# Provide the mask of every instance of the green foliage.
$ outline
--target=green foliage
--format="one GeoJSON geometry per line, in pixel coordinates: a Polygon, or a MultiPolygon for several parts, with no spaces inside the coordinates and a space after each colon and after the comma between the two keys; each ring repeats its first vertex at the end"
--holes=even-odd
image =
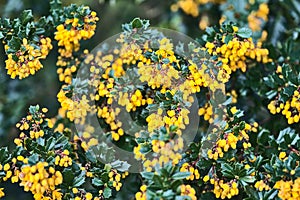
{"type": "MultiPolygon", "coordinates": [[[[196,38],[201,47],[196,43],[174,45],[176,63],[170,57],[158,54],[164,34],[150,28],[150,21],[138,18],[122,25],[121,43],[131,45],[148,43],[156,47],[138,54],[138,49],[133,54],[141,56],[151,63],[156,63],[157,76],[163,74],[162,78],[171,75],[163,71],[163,66],[168,66],[178,72],[183,80],[192,80],[194,74],[202,84],[200,91],[195,92],[199,108],[200,121],[196,129],[190,129],[196,136],[189,145],[185,143],[186,150],[176,155],[181,159],[163,162],[167,159],[158,152],[177,138],[177,134],[182,128],[176,124],[166,125],[166,118],[162,118],[154,124],[163,121],[164,125],[153,130],[140,130],[150,124],[146,118],[153,113],[163,116],[171,118],[193,103],[184,99],[184,91],[163,88],[163,84],[154,89],[144,83],[135,83],[140,77],[135,68],[142,59],[132,56],[130,61],[121,56],[121,67],[127,73],[122,77],[117,77],[115,68],[98,80],[106,86],[98,91],[109,90],[111,96],[89,97],[96,105],[95,111],[78,109],[83,112],[98,113],[98,120],[104,130],[93,130],[88,126],[75,130],[72,109],[80,104],[73,97],[80,98],[88,92],[86,87],[90,82],[76,79],[77,67],[91,54],[76,48],[71,38],[69,46],[60,44],[59,56],[57,64],[62,88],[57,96],[62,108],[54,118],[47,118],[45,109],[38,105],[29,107],[28,114],[17,123],[25,104],[35,104],[30,101],[31,94],[39,95],[32,85],[33,79],[24,82],[22,89],[11,90],[0,87],[0,133],[17,132],[7,124],[16,123],[19,135],[14,140],[15,148],[0,147],[0,181],[18,183],[26,191],[30,191],[36,199],[43,199],[39,194],[50,199],[73,199],[167,199],[171,200],[200,199],[286,199],[283,194],[291,196],[292,187],[299,192],[300,162],[300,94],[299,36],[300,6],[298,1],[261,0],[255,1],[242,0],[210,1],[205,3],[181,0],[174,2],[171,13],[169,5],[161,4],[163,12],[161,25],[182,30],[196,38]],[[130,93],[128,100],[134,103],[132,96],[138,88],[142,97],[148,97],[153,102],[129,109],[128,114],[134,122],[124,122],[121,126],[130,127],[116,138],[113,134],[117,132],[107,121],[103,109],[107,108],[108,116],[116,114],[108,100],[119,92],[130,93]],[[122,161],[116,158],[115,151],[110,145],[114,145],[140,158],[140,173],[130,173],[131,163],[122,161]],[[224,84],[224,88],[211,91],[216,82],[204,87],[204,74],[218,82],[224,84]],[[37,184],[42,185],[44,180],[50,184],[52,175],[57,183],[41,192],[35,190],[37,184]],[[192,62],[208,67],[202,72],[200,68],[192,71],[192,62]],[[35,167],[47,174],[44,179],[37,177],[35,167]],[[148,156],[153,154],[157,160],[155,165],[150,161],[148,156]],[[208,25],[202,30],[198,30],[198,23],[201,28],[208,17],[208,25]],[[107,86],[112,79],[114,84],[112,91],[107,86]],[[38,180],[34,183],[29,180],[36,176],[38,180]],[[64,52],[70,46],[70,55],[64,52]],[[183,56],[191,54],[189,61],[183,56]],[[196,21],[192,16],[200,18],[200,22],[196,21]],[[71,78],[69,83],[65,77],[71,78]]],[[[23,10],[16,18],[0,18],[0,37],[8,60],[23,63],[20,53],[31,51],[26,48],[26,43],[35,50],[42,50],[41,40],[47,37],[54,39],[61,27],[66,32],[74,30],[80,39],[85,38],[85,30],[95,25],[95,21],[84,21],[96,17],[88,7],[72,4],[64,7],[60,0],[51,0],[49,15],[40,17],[34,16],[32,10],[23,10]]],[[[0,84],[5,86],[16,83],[0,74],[0,84]]],[[[92,64],[102,70],[98,74],[106,74],[105,70],[92,58],[92,64]]],[[[190,88],[195,87],[197,78],[188,84],[190,88]]],[[[177,144],[168,149],[168,153],[179,148],[177,144]]],[[[85,75],[97,77],[92,69],[85,75]]],[[[144,1],[140,6],[147,5],[148,1],[144,1]]],[[[4,196],[0,187],[0,197],[4,196]]],[[[112,9],[109,5],[105,8],[112,9]]]]}

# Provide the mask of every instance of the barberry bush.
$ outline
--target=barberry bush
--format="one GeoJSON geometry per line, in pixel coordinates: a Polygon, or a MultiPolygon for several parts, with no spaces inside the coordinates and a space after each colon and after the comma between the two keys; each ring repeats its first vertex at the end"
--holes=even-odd
{"type": "MultiPolygon", "coordinates": [[[[123,1],[102,2],[91,8],[85,5],[63,4],[58,0],[53,0],[49,2],[45,16],[35,16],[31,9],[25,9],[13,18],[2,17],[0,21],[0,36],[3,46],[3,56],[0,78],[0,132],[8,141],[12,134],[13,143],[5,142],[0,149],[0,199],[15,199],[15,194],[5,191],[17,188],[25,193],[29,199],[61,200],[133,199],[168,199],[172,200],[197,199],[272,199],[300,200],[300,84],[299,43],[300,3],[295,0],[202,0],[142,1],[131,2],[130,6],[138,15],[151,20],[134,17],[128,21],[118,19],[120,26],[110,25],[97,30],[97,26],[112,19],[95,11],[98,7],[121,11],[126,7],[123,1]],[[47,93],[52,95],[59,106],[31,101],[33,96],[41,97],[46,93],[37,85],[44,82],[58,86],[57,91],[47,93]],[[97,32],[105,34],[114,28],[120,33],[103,42],[97,39],[97,32]],[[54,73],[56,78],[47,82],[54,73]],[[152,28],[158,26],[170,29],[152,28]],[[144,14],[138,12],[144,8],[144,14]]],[[[5,6],[8,13],[9,4],[5,6]]]]}

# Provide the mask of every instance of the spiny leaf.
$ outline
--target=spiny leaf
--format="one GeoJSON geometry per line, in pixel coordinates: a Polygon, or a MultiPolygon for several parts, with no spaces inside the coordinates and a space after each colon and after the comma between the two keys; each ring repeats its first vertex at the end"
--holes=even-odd
{"type": "Polygon", "coordinates": [[[246,28],[242,28],[238,30],[237,34],[239,37],[246,38],[250,38],[252,34],[252,31],[250,29],[246,28]]]}

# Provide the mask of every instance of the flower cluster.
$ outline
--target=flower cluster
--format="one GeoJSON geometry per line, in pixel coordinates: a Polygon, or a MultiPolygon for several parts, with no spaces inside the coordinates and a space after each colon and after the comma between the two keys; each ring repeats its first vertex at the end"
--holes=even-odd
{"type": "Polygon", "coordinates": [[[259,180],[261,181],[257,181],[254,186],[256,188],[260,191],[266,190],[270,190],[271,189],[269,185],[268,186],[264,180],[259,180]]]}
{"type": "Polygon", "coordinates": [[[121,181],[120,183],[121,179],[121,174],[119,174],[116,170],[112,170],[114,171],[109,172],[109,177],[111,182],[112,180],[113,184],[113,187],[117,188],[116,189],[116,191],[119,191],[121,189],[122,185],[121,181]]]}
{"type": "Polygon", "coordinates": [[[121,138],[120,137],[124,135],[124,130],[120,127],[122,126],[122,122],[117,119],[117,117],[121,110],[120,108],[115,108],[104,106],[103,108],[99,107],[98,106],[98,111],[97,113],[99,118],[104,119],[105,122],[110,126],[112,139],[116,141],[117,141],[121,138]]]}
{"type": "MultiPolygon", "coordinates": [[[[148,123],[148,131],[151,132],[156,129],[160,127],[162,125],[168,128],[172,126],[175,126],[179,128],[180,129],[185,129],[185,125],[189,124],[189,120],[188,115],[190,111],[187,109],[181,109],[179,108],[175,110],[166,110],[168,111],[164,114],[163,115],[163,111],[160,107],[157,112],[158,113],[153,113],[146,118],[146,120],[148,123]],[[157,119],[162,119],[161,123],[156,123],[157,119]]],[[[178,130],[177,133],[180,134],[182,133],[178,130]]]]}
{"type": "Polygon", "coordinates": [[[213,112],[213,108],[211,104],[210,103],[206,103],[204,106],[204,107],[199,108],[198,113],[199,116],[203,116],[205,121],[208,121],[209,123],[213,123],[214,117],[213,112]]]}
{"type": "Polygon", "coordinates": [[[173,67],[173,63],[176,63],[177,60],[175,56],[173,51],[173,47],[169,40],[165,38],[160,41],[160,44],[161,48],[155,52],[155,54],[159,59],[168,61],[166,65],[166,63],[158,64],[152,63],[148,64],[146,59],[144,64],[143,59],[142,61],[138,63],[138,72],[140,75],[140,80],[143,82],[147,82],[149,86],[153,89],[162,87],[162,89],[171,88],[173,84],[174,86],[174,81],[180,79],[179,72],[173,67]]]}
{"type": "Polygon", "coordinates": [[[174,139],[167,142],[156,140],[152,140],[152,149],[154,153],[155,153],[153,158],[151,159],[146,159],[143,164],[145,170],[149,172],[153,170],[155,166],[164,166],[170,162],[174,165],[178,164],[180,160],[182,157],[179,151],[183,149],[184,144],[183,140],[180,136],[178,139],[174,139]]]}
{"type": "Polygon", "coordinates": [[[223,199],[227,198],[230,199],[234,196],[238,195],[239,193],[238,185],[237,182],[233,181],[228,182],[224,182],[224,180],[217,180],[211,179],[211,184],[215,185],[214,186],[214,190],[213,191],[215,195],[216,198],[220,198],[223,199]]]}
{"type": "Polygon", "coordinates": [[[55,189],[56,186],[61,184],[63,180],[63,177],[60,171],[56,171],[53,167],[49,166],[47,162],[39,162],[35,165],[29,166],[25,166],[21,168],[19,172],[18,171],[14,172],[19,174],[20,183],[21,184],[19,185],[24,187],[24,191],[29,191],[33,194],[35,199],[45,199],[49,198],[58,200],[62,199],[62,194],[59,190],[55,189]]]}
{"type": "Polygon", "coordinates": [[[126,106],[126,111],[128,112],[132,111],[136,111],[137,107],[145,106],[147,104],[152,104],[153,100],[153,99],[150,98],[144,99],[142,94],[140,90],[136,90],[131,96],[130,99],[128,93],[125,93],[119,92],[119,97],[118,104],[122,106],[126,106]]]}
{"type": "MultiPolygon", "coordinates": [[[[249,38],[239,38],[238,36],[234,36],[234,38],[227,43],[225,41],[225,37],[224,35],[222,41],[210,42],[206,42],[205,46],[208,52],[212,55],[218,55],[218,59],[222,64],[218,73],[217,79],[224,83],[228,82],[229,78],[230,78],[230,74],[240,68],[244,73],[248,67],[246,62],[248,58],[254,60],[254,59],[258,62],[266,63],[272,61],[268,56],[269,52],[268,49],[261,48],[255,45],[251,37],[249,38]]],[[[233,27],[234,31],[237,32],[239,28],[233,27]]]]}
{"type": "Polygon", "coordinates": [[[269,9],[267,4],[265,3],[261,3],[257,11],[252,11],[248,16],[248,24],[249,28],[253,31],[260,31],[262,27],[262,22],[267,22],[268,20],[269,9]]]}
{"type": "MultiPolygon", "coordinates": [[[[31,105],[28,115],[15,125],[21,132],[14,141],[17,146],[10,154],[7,148],[0,148],[0,182],[10,181],[21,185],[24,190],[33,194],[34,199],[59,200],[71,199],[80,200],[97,200],[125,198],[148,199],[234,199],[246,198],[251,199],[264,198],[299,199],[300,194],[299,163],[299,127],[294,123],[298,123],[300,117],[299,58],[289,54],[295,47],[288,42],[275,50],[262,48],[262,43],[266,38],[266,32],[262,32],[262,27],[268,19],[269,9],[267,1],[242,0],[235,4],[231,1],[219,0],[179,0],[171,9],[181,9],[186,13],[193,16],[209,17],[210,13],[198,10],[219,7],[221,21],[233,17],[243,19],[242,25],[248,25],[250,29],[237,27],[234,23],[225,22],[214,28],[207,28],[206,33],[199,41],[203,47],[198,47],[196,42],[186,45],[171,39],[166,33],[153,29],[148,29],[149,24],[147,20],[134,19],[131,23],[123,25],[124,32],[115,40],[116,46],[112,48],[100,47],[93,55],[86,50],[80,51],[80,41],[93,37],[98,19],[95,12],[90,11],[87,7],[73,5],[59,11],[54,8],[59,6],[60,2],[55,0],[51,4],[51,14],[46,25],[56,29],[55,38],[58,42],[59,52],[57,73],[59,81],[63,82],[57,97],[61,107],[57,115],[51,119],[46,118],[47,109],[31,105]],[[257,112],[266,106],[267,98],[274,100],[267,106],[272,114],[281,113],[292,126],[282,130],[286,123],[272,123],[275,117],[263,112],[257,112]],[[115,151],[114,145],[133,155],[141,165],[134,166],[122,158],[122,151],[115,151]],[[190,117],[196,110],[192,110],[194,105],[202,106],[198,111],[199,116],[203,116],[205,123],[196,124],[198,128],[190,127],[196,120],[190,117]],[[130,167],[141,169],[141,173],[128,176],[130,167]],[[126,184],[132,184],[138,188],[130,190],[126,184]],[[275,71],[272,67],[276,67],[276,78],[269,74],[275,71]],[[237,107],[245,108],[246,117],[237,107]],[[225,102],[215,102],[214,97],[225,96],[217,99],[225,102]],[[265,117],[260,126],[255,122],[265,117]],[[237,4],[245,6],[238,12],[237,4]],[[223,116],[219,118],[217,111],[223,111],[223,116]],[[99,122],[101,127],[94,127],[94,122],[99,122]],[[290,67],[279,67],[287,62],[290,67]],[[267,87],[262,86],[261,82],[266,82],[267,87]],[[73,128],[73,121],[76,127],[76,134],[73,128]],[[280,51],[280,59],[275,56],[280,51]],[[78,71],[80,65],[85,69],[78,71]],[[249,122],[242,121],[244,116],[249,122]]],[[[8,37],[9,42],[4,43],[9,59],[7,60],[8,70],[12,78],[18,77],[23,78],[34,73],[42,67],[38,60],[45,58],[52,47],[48,34],[38,37],[33,37],[35,42],[3,34],[1,20],[0,37],[8,37]],[[10,45],[14,43],[18,46],[18,39],[21,47],[15,53],[10,45]]],[[[286,35],[293,33],[290,41],[297,42],[298,33],[287,29],[286,35]]],[[[200,26],[204,29],[209,22],[209,19],[200,26]]],[[[3,188],[0,188],[0,197],[4,196],[3,188]]]]}
{"type": "MultiPolygon", "coordinates": [[[[59,78],[59,81],[63,82],[67,84],[71,84],[72,78],[72,74],[76,72],[77,70],[76,64],[72,65],[70,68],[66,68],[64,71],[64,68],[61,67],[57,69],[57,73],[59,78]]],[[[57,63],[57,66],[66,66],[67,64],[68,63],[61,61],[63,60],[59,60],[57,63]]],[[[75,63],[77,63],[79,62],[75,60],[75,63]]]]}
{"type": "Polygon", "coordinates": [[[224,156],[224,152],[228,152],[229,149],[235,149],[237,148],[237,144],[239,141],[241,142],[244,149],[249,149],[247,148],[251,147],[251,143],[249,141],[249,135],[246,133],[249,131],[257,131],[256,128],[258,125],[259,124],[255,123],[253,129],[250,124],[245,124],[245,128],[243,130],[239,131],[237,135],[234,133],[226,133],[220,137],[224,137],[221,139],[217,140],[216,144],[213,148],[213,149],[208,150],[207,154],[210,159],[218,160],[216,159],[221,158],[224,156]]]}
{"type": "Polygon", "coordinates": [[[136,200],[146,200],[147,198],[146,199],[146,194],[147,186],[146,185],[143,185],[140,187],[140,191],[142,192],[137,192],[135,195],[136,200]]]}
{"type": "Polygon", "coordinates": [[[67,150],[62,151],[64,152],[58,153],[58,152],[56,153],[60,154],[55,157],[55,165],[58,165],[62,167],[67,167],[71,165],[72,165],[72,160],[69,156],[69,151],[67,150]]]}
{"type": "Polygon", "coordinates": [[[194,188],[189,185],[182,185],[180,186],[181,196],[188,196],[191,200],[195,200],[197,199],[196,194],[196,192],[194,188]]]}
{"type": "Polygon", "coordinates": [[[283,101],[277,100],[273,100],[268,104],[268,108],[272,115],[273,114],[280,113],[286,117],[288,124],[298,123],[300,118],[300,94],[299,89],[298,89],[294,91],[292,97],[284,103],[283,101]]]}
{"type": "MultiPolygon", "coordinates": [[[[100,19],[96,16],[96,12],[89,10],[89,7],[78,8],[81,15],[75,15],[75,13],[71,13],[74,15],[73,18],[69,16],[65,20],[64,22],[56,27],[55,40],[59,41],[58,42],[58,46],[61,47],[58,51],[59,53],[57,64],[58,67],[57,72],[60,81],[70,85],[72,81],[73,76],[77,70],[83,58],[81,57],[73,56],[74,52],[78,52],[80,49],[80,40],[88,40],[95,34],[96,22],[100,19]]],[[[84,50],[83,57],[88,54],[88,50],[84,50]]]]}
{"type": "Polygon", "coordinates": [[[7,162],[4,166],[0,165],[0,171],[4,172],[5,176],[3,177],[3,181],[7,181],[8,180],[12,177],[13,173],[12,168],[11,170],[11,165],[8,163],[7,162]]]}
{"type": "Polygon", "coordinates": [[[60,107],[64,110],[65,110],[67,118],[71,120],[69,121],[73,121],[78,124],[84,124],[88,112],[92,112],[95,113],[95,110],[93,106],[90,106],[89,101],[85,95],[84,95],[80,98],[77,99],[79,100],[73,100],[67,97],[66,96],[67,92],[62,89],[57,95],[58,100],[60,103],[62,107],[60,107]]]}
{"type": "Polygon", "coordinates": [[[282,200],[294,200],[299,199],[300,195],[300,178],[298,178],[293,181],[292,180],[288,181],[281,180],[276,182],[276,183],[274,186],[274,188],[279,190],[278,195],[282,200]]]}
{"type": "Polygon", "coordinates": [[[220,24],[226,20],[242,23],[238,25],[246,25],[254,32],[258,33],[258,35],[262,35],[262,29],[265,24],[268,20],[269,9],[267,1],[258,1],[252,0],[248,1],[244,1],[240,4],[235,4],[230,1],[224,0],[178,0],[177,2],[171,5],[171,11],[176,12],[180,9],[186,14],[191,16],[195,18],[200,18],[199,23],[199,28],[204,31],[210,24],[214,23],[219,22],[220,24]],[[211,14],[207,13],[211,5],[211,3],[219,7],[218,11],[221,13],[220,18],[218,21],[210,18],[215,15],[213,13],[211,14]],[[234,14],[228,14],[232,12],[234,14]]]}
{"type": "MultiPolygon", "coordinates": [[[[30,75],[35,75],[36,71],[40,70],[43,66],[40,61],[41,59],[45,59],[49,53],[49,52],[52,48],[51,39],[47,37],[45,38],[40,38],[39,43],[37,44],[32,43],[25,38],[23,38],[22,43],[20,48],[17,52],[8,54],[8,59],[5,61],[6,65],[7,73],[12,77],[10,78],[14,79],[17,77],[20,79],[26,78],[30,75]]],[[[7,44],[4,48],[8,51],[9,47],[7,44]]]]}
{"type": "Polygon", "coordinates": [[[16,126],[20,131],[24,131],[25,132],[21,132],[20,137],[15,139],[15,143],[22,146],[22,139],[23,141],[26,137],[30,137],[32,139],[37,139],[44,136],[45,132],[42,125],[45,121],[47,122],[50,120],[47,118],[45,118],[45,113],[49,112],[47,108],[43,108],[42,111],[34,114],[30,114],[23,118],[22,119],[19,123],[16,124],[16,126]]]}
{"type": "MultiPolygon", "coordinates": [[[[67,19],[64,23],[57,26],[57,31],[55,34],[55,38],[58,42],[58,46],[62,47],[64,48],[59,49],[59,52],[62,57],[71,57],[73,51],[78,51],[80,47],[80,40],[86,40],[92,37],[95,33],[96,25],[95,23],[99,20],[97,16],[96,17],[96,12],[92,12],[82,18],[75,18],[77,17],[67,19]]],[[[83,9],[88,9],[88,7],[87,7],[83,9]]],[[[86,11],[82,11],[83,13],[86,11]]]]}
{"type": "Polygon", "coordinates": [[[78,133],[74,135],[73,140],[74,144],[76,149],[79,149],[79,147],[86,151],[92,147],[97,145],[98,144],[98,140],[94,137],[92,137],[92,135],[95,131],[93,127],[91,126],[86,126],[84,130],[83,131],[79,131],[78,133]]]}
{"type": "Polygon", "coordinates": [[[190,172],[191,174],[190,176],[185,179],[189,180],[196,180],[200,178],[200,176],[199,172],[197,168],[196,169],[188,163],[185,163],[181,166],[180,171],[183,172],[190,172]]]}
{"type": "Polygon", "coordinates": [[[183,10],[186,14],[191,15],[194,17],[197,17],[199,14],[199,8],[198,10],[199,5],[210,3],[220,4],[221,3],[227,0],[180,0],[175,4],[173,4],[171,8],[173,12],[174,11],[177,11],[178,9],[179,8],[183,10]]]}

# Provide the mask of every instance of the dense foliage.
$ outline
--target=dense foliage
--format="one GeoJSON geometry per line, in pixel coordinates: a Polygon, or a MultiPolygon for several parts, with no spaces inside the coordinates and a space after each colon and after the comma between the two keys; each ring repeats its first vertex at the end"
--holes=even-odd
{"type": "MultiPolygon", "coordinates": [[[[300,199],[300,139],[299,135],[300,103],[299,29],[300,15],[300,2],[291,0],[284,1],[270,0],[186,0],[170,1],[168,6],[170,19],[167,27],[178,26],[195,36],[196,40],[160,29],[150,28],[151,21],[137,18],[121,26],[120,33],[93,50],[82,48],[82,40],[90,40],[94,36],[99,19],[96,12],[85,6],[70,5],[64,7],[59,0],[51,0],[48,17],[34,17],[31,10],[24,10],[16,19],[3,18],[0,22],[0,34],[5,54],[5,69],[8,77],[22,81],[42,70],[44,61],[48,59],[52,49],[58,50],[56,65],[60,89],[56,96],[60,106],[55,117],[48,116],[48,108],[33,104],[19,121],[15,121],[18,132],[13,148],[4,147],[0,148],[0,180],[4,187],[0,189],[0,198],[5,197],[5,187],[8,182],[17,184],[35,199],[72,199],[76,200],[107,199],[259,199],[300,199]],[[189,42],[180,42],[184,38],[189,42]]],[[[5,113],[9,108],[9,96],[0,88],[0,112],[5,113]]],[[[13,119],[0,118],[0,122],[13,119]]]]}

